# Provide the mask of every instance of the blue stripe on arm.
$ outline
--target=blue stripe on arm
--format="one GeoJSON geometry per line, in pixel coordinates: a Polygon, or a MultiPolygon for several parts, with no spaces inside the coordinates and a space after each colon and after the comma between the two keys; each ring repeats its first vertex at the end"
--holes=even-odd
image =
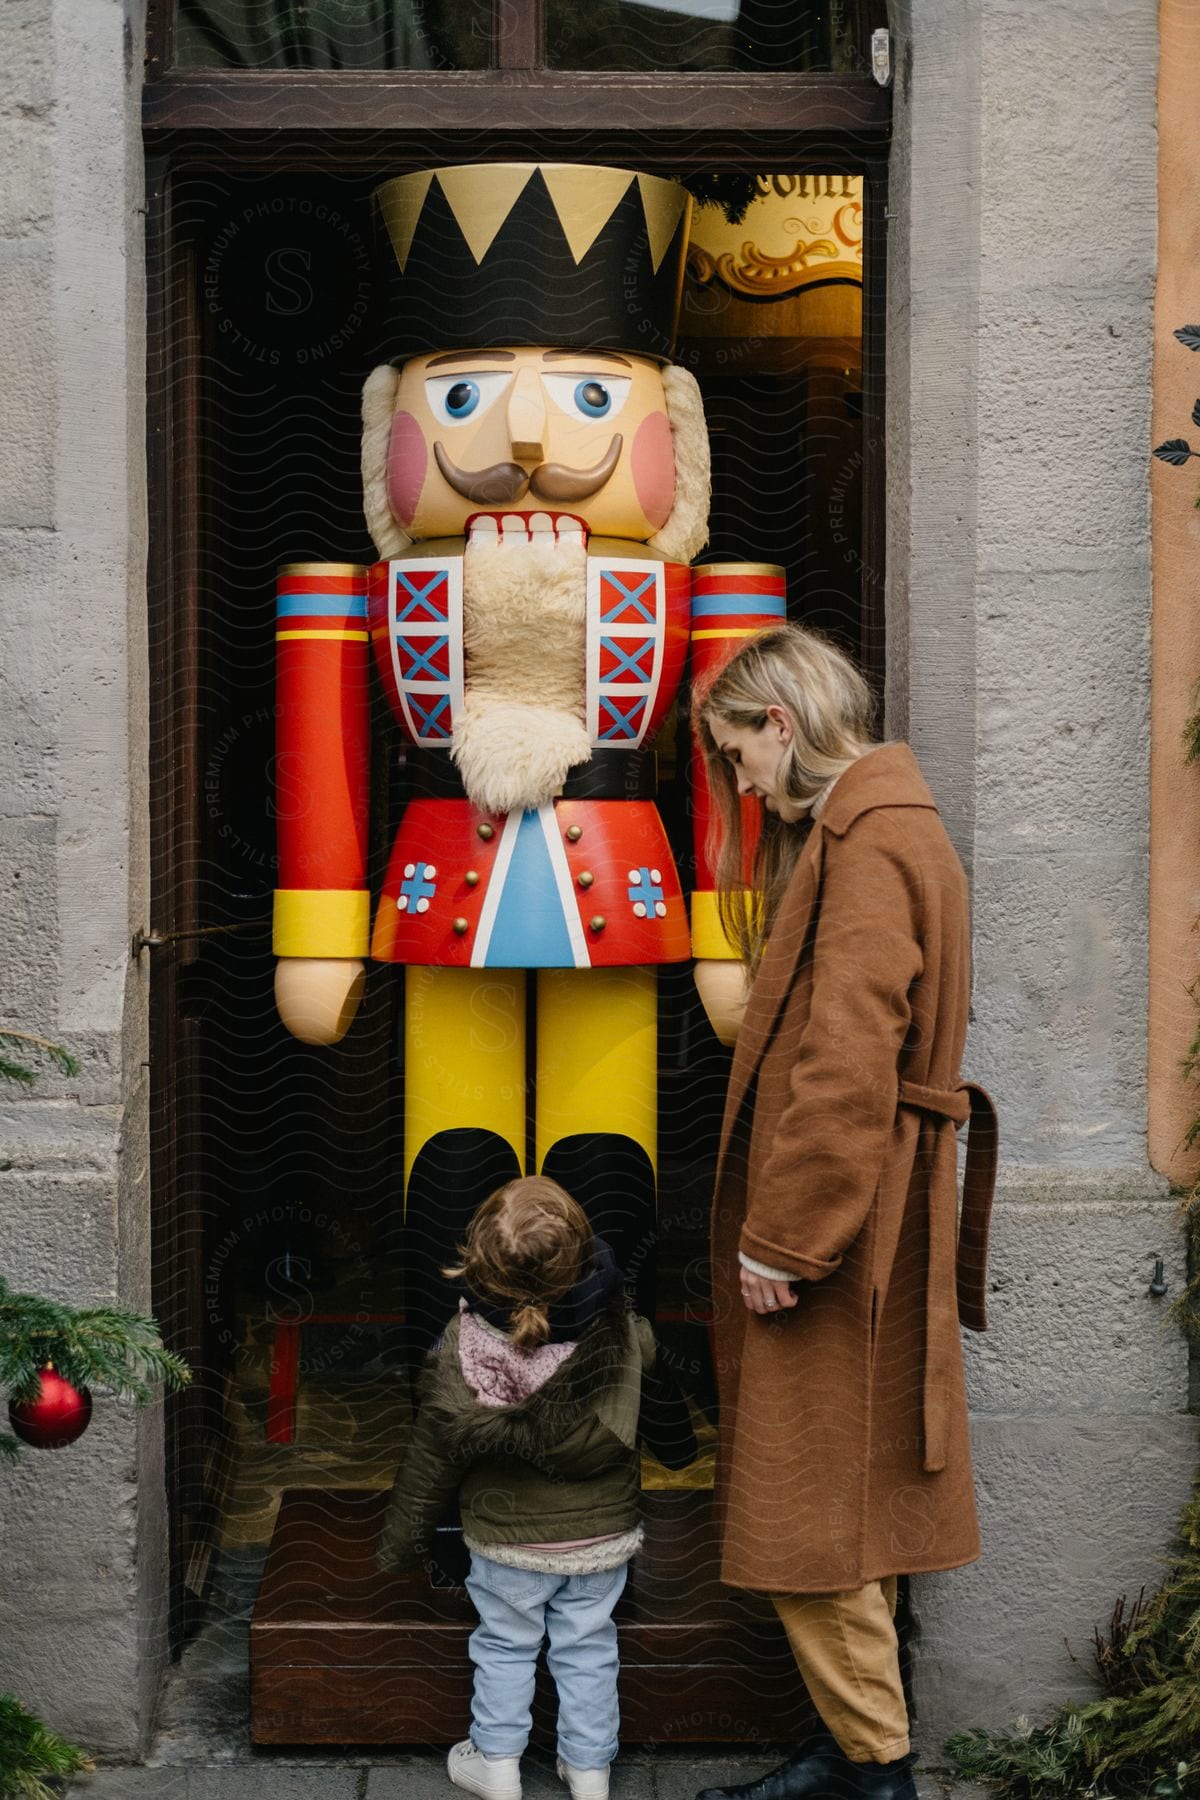
{"type": "Polygon", "coordinates": [[[732,615],[760,613],[767,616],[784,618],[786,611],[784,597],[766,594],[760,595],[732,593],[692,596],[691,606],[693,617],[715,616],[725,612],[732,615]]]}
{"type": "Polygon", "coordinates": [[[367,614],[367,602],[365,596],[359,596],[314,592],[310,593],[282,594],[278,596],[277,617],[300,616],[337,616],[351,618],[365,618],[367,614]]]}

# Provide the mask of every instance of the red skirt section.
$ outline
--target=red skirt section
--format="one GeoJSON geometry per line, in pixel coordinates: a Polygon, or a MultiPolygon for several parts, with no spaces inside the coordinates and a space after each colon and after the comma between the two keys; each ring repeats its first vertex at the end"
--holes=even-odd
{"type": "Polygon", "coordinates": [[[535,954],[515,965],[489,954],[490,922],[504,896],[490,893],[497,878],[504,885],[506,817],[482,814],[467,800],[417,800],[406,808],[393,849],[375,923],[370,955],[379,961],[440,966],[565,966],[626,967],[688,960],[690,953],[688,920],[678,876],[657,807],[650,801],[563,799],[553,802],[555,856],[547,856],[547,873],[555,888],[544,900],[564,913],[573,908],[572,935],[581,960],[543,960],[535,954]]]}

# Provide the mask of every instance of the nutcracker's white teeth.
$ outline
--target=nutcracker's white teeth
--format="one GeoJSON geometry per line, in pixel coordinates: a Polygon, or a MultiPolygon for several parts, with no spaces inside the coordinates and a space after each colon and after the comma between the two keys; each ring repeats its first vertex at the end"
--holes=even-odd
{"type": "Polygon", "coordinates": [[[574,546],[582,546],[585,541],[584,527],[578,519],[566,514],[553,516],[543,511],[529,513],[476,514],[467,524],[468,541],[476,544],[509,547],[548,539],[574,546]]]}

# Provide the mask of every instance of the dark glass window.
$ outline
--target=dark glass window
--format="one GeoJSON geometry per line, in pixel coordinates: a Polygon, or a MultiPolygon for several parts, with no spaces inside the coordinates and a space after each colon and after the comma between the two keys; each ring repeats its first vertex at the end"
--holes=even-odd
{"type": "Polygon", "coordinates": [[[821,71],[851,72],[862,67],[862,48],[856,0],[683,0],[546,0],[546,63],[564,69],[697,71],[738,70],[754,73],[821,71]]]}
{"type": "Polygon", "coordinates": [[[177,0],[173,59],[177,67],[244,69],[264,71],[370,69],[451,70],[485,68],[491,64],[491,0],[177,0]]]}

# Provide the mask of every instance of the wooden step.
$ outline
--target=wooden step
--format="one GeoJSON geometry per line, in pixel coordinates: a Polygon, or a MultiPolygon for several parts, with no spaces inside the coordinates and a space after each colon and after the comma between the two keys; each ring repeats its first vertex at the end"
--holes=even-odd
{"type": "MultiPolygon", "coordinates": [[[[296,1489],[284,1493],[250,1630],[251,1739],[262,1744],[447,1744],[467,1735],[472,1674],[466,1645],[476,1617],[463,1589],[432,1584],[428,1574],[380,1575],[373,1561],[387,1495],[377,1491],[296,1489]]],[[[768,1600],[721,1587],[708,1492],[645,1493],[646,1537],[616,1615],[620,1629],[622,1742],[629,1743],[788,1741],[810,1729],[814,1720],[782,1629],[768,1600]]],[[[552,1747],[555,1710],[552,1685],[542,1666],[534,1709],[534,1740],[552,1747]]]]}

